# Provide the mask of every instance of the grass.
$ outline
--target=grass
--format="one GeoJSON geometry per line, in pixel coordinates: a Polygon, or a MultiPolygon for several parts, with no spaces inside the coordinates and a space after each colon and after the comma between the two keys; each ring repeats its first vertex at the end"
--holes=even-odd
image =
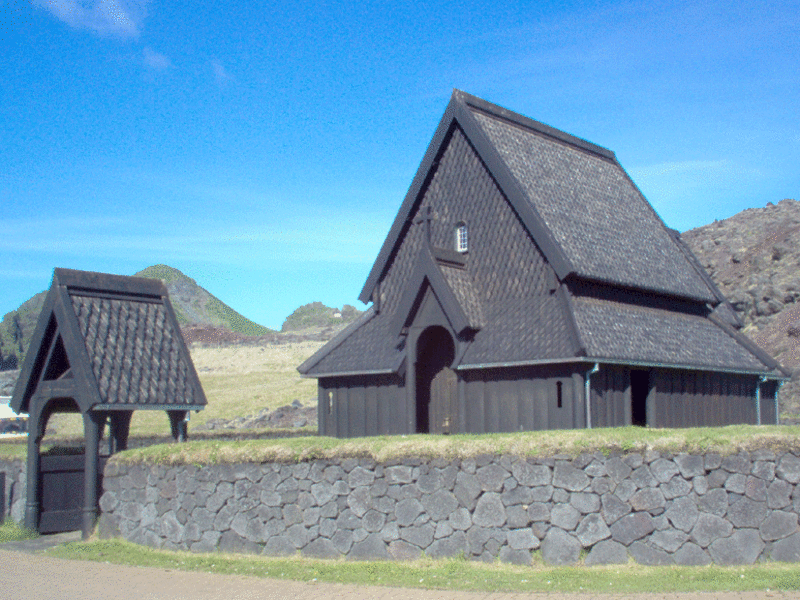
{"type": "Polygon", "coordinates": [[[516,566],[497,562],[488,564],[457,559],[436,559],[424,558],[411,562],[319,560],[296,557],[277,558],[219,553],[200,554],[158,550],[119,540],[95,540],[65,544],[48,551],[48,555],[61,558],[96,561],[188,571],[200,571],[302,581],[435,589],[493,592],[506,591],[518,593],[552,592],[557,593],[661,593],[769,590],[800,590],[800,576],[796,565],[781,563],[763,563],[751,566],[649,567],[633,564],[608,566],[547,567],[538,562],[531,566],[516,566]]]}
{"type": "Polygon", "coordinates": [[[16,459],[25,460],[27,459],[27,438],[20,440],[4,440],[0,441],[0,459],[5,460],[12,460],[16,459]]]}
{"type": "Polygon", "coordinates": [[[39,536],[37,532],[27,529],[10,519],[6,519],[0,526],[0,544],[16,541],[35,538],[39,536]]]}
{"type": "Polygon", "coordinates": [[[530,457],[562,455],[572,457],[585,453],[601,452],[606,455],[616,453],[657,451],[667,453],[710,453],[728,454],[758,449],[797,449],[800,432],[800,426],[759,426],[738,425],[714,428],[668,429],[649,429],[634,427],[528,432],[497,434],[439,436],[433,435],[383,436],[366,438],[340,439],[312,436],[306,437],[233,441],[197,440],[182,444],[161,445],[127,451],[116,455],[115,460],[131,463],[184,464],[204,464],[250,462],[297,462],[320,459],[371,458],[379,462],[408,458],[427,458],[466,459],[486,454],[495,455],[505,454],[530,457]]]}
{"type": "MultiPolygon", "coordinates": [[[[206,423],[210,419],[231,419],[241,416],[251,416],[265,408],[272,410],[298,399],[305,405],[316,404],[316,380],[302,378],[296,370],[297,366],[322,346],[323,341],[280,344],[266,344],[261,346],[193,347],[190,352],[208,401],[206,409],[191,415],[190,435],[193,427],[206,423]]],[[[169,434],[169,421],[164,411],[141,411],[135,411],[131,425],[131,436],[149,436],[169,434]]],[[[80,415],[62,414],[52,415],[50,423],[60,437],[83,437],[83,426],[80,415]]]]}

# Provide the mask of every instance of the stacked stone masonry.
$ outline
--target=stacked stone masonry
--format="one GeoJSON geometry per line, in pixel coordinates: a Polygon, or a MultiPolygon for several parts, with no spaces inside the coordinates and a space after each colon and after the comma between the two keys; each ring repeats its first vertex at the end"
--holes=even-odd
{"type": "Polygon", "coordinates": [[[797,454],[763,451],[726,456],[664,455],[654,452],[607,457],[601,454],[537,459],[486,456],[464,460],[406,460],[385,464],[363,459],[282,464],[251,464],[172,467],[110,463],[106,468],[99,529],[102,537],[118,536],[153,547],[199,551],[223,551],[333,558],[405,560],[425,554],[433,557],[464,556],[469,559],[529,564],[536,550],[549,565],[573,564],[584,558],[586,564],[624,563],[630,559],[649,565],[751,564],[759,560],[800,561],[800,459],[797,454]]]}
{"type": "Polygon", "coordinates": [[[26,462],[21,459],[11,459],[9,460],[0,460],[0,473],[4,474],[2,478],[3,484],[0,488],[0,500],[2,504],[0,511],[0,522],[6,517],[20,523],[24,517],[26,497],[26,462]]]}

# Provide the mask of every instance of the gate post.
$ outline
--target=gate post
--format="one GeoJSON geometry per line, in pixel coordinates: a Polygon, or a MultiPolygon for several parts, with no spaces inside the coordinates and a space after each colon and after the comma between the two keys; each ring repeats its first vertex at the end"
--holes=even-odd
{"type": "Polygon", "coordinates": [[[40,504],[39,499],[41,494],[40,485],[40,445],[42,434],[41,422],[42,418],[41,411],[35,410],[30,412],[28,428],[27,459],[27,479],[26,502],[24,525],[29,530],[38,531],[39,526],[40,504]]]}
{"type": "Polygon", "coordinates": [[[82,536],[84,540],[88,539],[94,528],[97,517],[98,500],[97,496],[98,480],[98,453],[101,427],[105,424],[106,414],[88,411],[83,414],[86,447],[85,454],[84,489],[84,500],[82,526],[82,536]]]}

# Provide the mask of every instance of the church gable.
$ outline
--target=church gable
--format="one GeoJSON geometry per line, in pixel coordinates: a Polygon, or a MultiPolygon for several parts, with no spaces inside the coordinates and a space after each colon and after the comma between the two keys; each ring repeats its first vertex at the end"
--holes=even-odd
{"type": "Polygon", "coordinates": [[[543,294],[549,290],[551,271],[542,254],[460,128],[454,126],[440,155],[438,162],[409,219],[395,255],[388,266],[380,283],[381,311],[391,315],[396,311],[415,268],[421,249],[426,245],[429,234],[431,248],[455,252],[458,226],[465,226],[468,233],[468,248],[464,255],[464,267],[456,274],[445,268],[447,280],[458,283],[458,289],[469,297],[463,302],[475,305],[474,298],[487,305],[519,297],[543,294]],[[472,293],[464,292],[469,286],[464,282],[471,282],[472,293]]]}

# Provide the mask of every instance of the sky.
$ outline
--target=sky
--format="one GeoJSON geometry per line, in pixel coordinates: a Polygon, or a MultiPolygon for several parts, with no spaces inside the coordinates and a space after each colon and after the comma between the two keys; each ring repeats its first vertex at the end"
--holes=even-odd
{"type": "Polygon", "coordinates": [[[683,231],[786,198],[800,198],[800,3],[747,1],[619,2],[328,1],[183,3],[160,0],[4,0],[0,8],[0,316],[49,286],[55,266],[128,275],[159,262],[177,268],[248,318],[276,330],[296,307],[313,301],[366,308],[356,300],[455,87],[615,151],[620,162],[668,226],[683,231]]]}

